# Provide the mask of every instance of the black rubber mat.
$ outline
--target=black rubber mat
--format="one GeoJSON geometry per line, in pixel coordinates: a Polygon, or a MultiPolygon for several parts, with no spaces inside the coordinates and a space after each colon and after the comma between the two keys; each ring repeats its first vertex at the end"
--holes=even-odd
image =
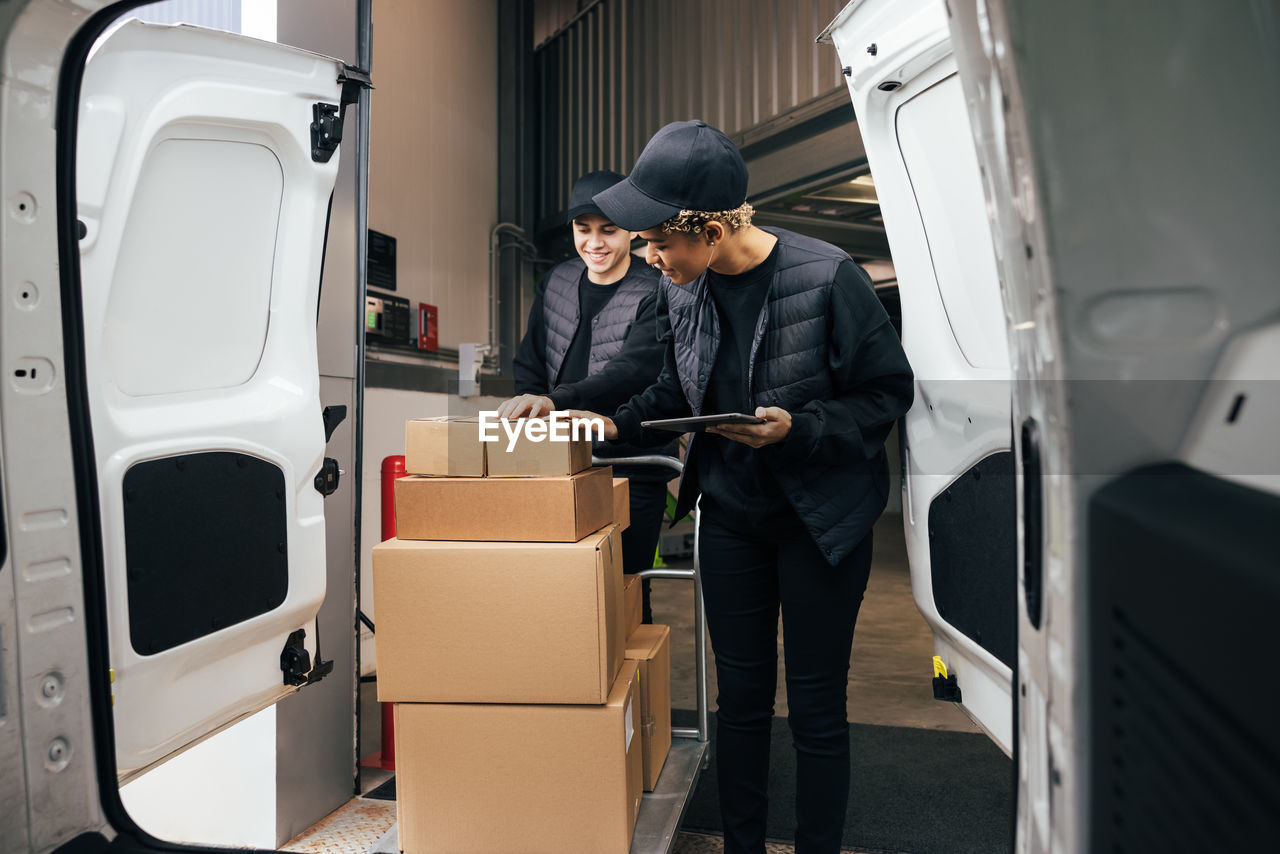
{"type": "MultiPolygon", "coordinates": [[[[850,799],[843,839],[845,847],[920,854],[997,854],[1011,850],[1014,802],[1011,761],[983,734],[852,724],[851,729],[852,774],[850,799]]],[[[793,842],[795,837],[795,755],[786,719],[777,718],[773,726],[767,833],[770,839],[793,842]]],[[[711,765],[703,772],[681,828],[722,834],[715,763],[715,724],[713,715],[711,765]]],[[[685,725],[693,725],[693,713],[676,712],[674,717],[685,725]]]]}
{"type": "Polygon", "coordinates": [[[394,801],[396,798],[396,779],[393,775],[392,777],[363,795],[364,798],[381,800],[394,801]]]}

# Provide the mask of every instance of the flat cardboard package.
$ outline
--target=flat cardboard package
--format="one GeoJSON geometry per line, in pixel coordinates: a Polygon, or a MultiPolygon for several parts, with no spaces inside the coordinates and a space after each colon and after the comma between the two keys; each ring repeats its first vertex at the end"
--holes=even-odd
{"type": "Polygon", "coordinates": [[[398,704],[395,708],[398,834],[400,850],[411,854],[463,854],[591,852],[595,854],[628,854],[640,804],[642,768],[635,662],[625,663],[603,706],[398,704]]]}
{"type": "Polygon", "coordinates": [[[624,603],[623,608],[626,636],[629,637],[641,626],[643,614],[642,579],[635,575],[623,575],[623,585],[624,603]]]}
{"type": "Polygon", "coordinates": [[[576,543],[557,544],[389,540],[374,547],[372,561],[374,605],[377,621],[378,699],[382,701],[449,703],[604,703],[622,661],[626,635],[622,609],[621,536],[613,525],[576,543]]]}
{"type": "Polygon", "coordinates": [[[629,502],[629,479],[614,477],[612,481],[613,485],[613,522],[618,525],[624,530],[630,525],[629,502]]]}
{"type": "MultiPolygon", "coordinates": [[[[507,431],[502,424],[489,428],[489,435],[497,435],[498,441],[485,442],[487,477],[533,477],[568,476],[587,469],[592,463],[592,442],[586,438],[567,441],[561,441],[544,438],[540,440],[532,439],[525,431],[526,418],[508,424],[519,426],[515,441],[511,444],[507,431]]],[[[567,419],[558,419],[561,425],[568,425],[567,419]]],[[[568,430],[569,426],[563,426],[557,429],[568,430]]]]}
{"type": "Polygon", "coordinates": [[[611,467],[594,467],[567,477],[493,479],[408,476],[395,481],[397,535],[400,539],[443,540],[473,540],[515,542],[575,542],[613,522],[611,467]]]}
{"type": "Polygon", "coordinates": [[[472,417],[444,416],[432,418],[413,419],[406,422],[405,465],[407,474],[456,477],[481,477],[485,475],[486,462],[484,445],[479,441],[478,420],[472,417]]]}
{"type": "Polygon", "coordinates": [[[644,791],[653,791],[671,746],[670,639],[670,627],[663,625],[644,625],[632,633],[627,640],[625,658],[638,664],[640,677],[639,681],[644,781],[644,791]]]}

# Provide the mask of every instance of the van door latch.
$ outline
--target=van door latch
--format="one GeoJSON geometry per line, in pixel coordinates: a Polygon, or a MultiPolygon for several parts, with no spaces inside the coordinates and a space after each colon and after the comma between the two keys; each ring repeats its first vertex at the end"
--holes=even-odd
{"type": "Polygon", "coordinates": [[[332,672],[334,665],[333,660],[324,661],[320,654],[317,623],[316,661],[313,668],[310,654],[305,647],[305,629],[298,629],[290,634],[281,653],[280,662],[284,684],[297,687],[312,684],[319,681],[332,672]]]}
{"type": "Polygon", "coordinates": [[[281,653],[280,662],[284,684],[294,686],[299,686],[307,683],[307,676],[311,669],[311,657],[304,644],[305,630],[299,629],[290,634],[281,653]]]}
{"type": "Polygon", "coordinates": [[[329,496],[338,488],[340,477],[345,472],[339,468],[338,462],[335,458],[325,457],[321,470],[316,475],[314,481],[314,487],[323,496],[329,496]]]}

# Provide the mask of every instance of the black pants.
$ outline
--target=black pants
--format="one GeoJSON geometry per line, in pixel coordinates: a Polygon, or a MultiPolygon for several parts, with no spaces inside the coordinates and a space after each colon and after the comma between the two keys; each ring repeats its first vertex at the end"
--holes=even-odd
{"type": "MultiPolygon", "coordinates": [[[[634,573],[652,567],[666,505],[667,483],[639,481],[632,479],[629,484],[630,506],[630,525],[622,534],[624,573],[634,573]]],[[[649,579],[642,579],[643,608],[643,622],[647,624],[652,622],[649,579]]]]}
{"type": "Polygon", "coordinates": [[[760,854],[764,852],[770,741],[777,673],[777,625],[781,609],[790,726],[797,755],[796,854],[834,854],[840,850],[850,779],[849,732],[846,711],[848,673],[854,627],[870,571],[872,538],[870,533],[838,567],[829,565],[808,533],[782,538],[737,534],[706,513],[701,522],[700,563],[706,610],[719,687],[717,718],[717,769],[726,854],[760,854]]]}

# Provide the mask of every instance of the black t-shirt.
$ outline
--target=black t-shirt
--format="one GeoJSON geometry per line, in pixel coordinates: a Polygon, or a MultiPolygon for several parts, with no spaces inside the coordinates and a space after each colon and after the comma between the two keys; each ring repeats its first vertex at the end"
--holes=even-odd
{"type": "MultiPolygon", "coordinates": [[[[761,455],[767,448],[757,449],[719,435],[706,433],[697,439],[696,465],[704,512],[712,513],[726,525],[749,533],[767,529],[770,535],[803,527],[761,455]]],[[[767,258],[757,266],[738,275],[723,275],[708,269],[706,283],[719,315],[720,341],[702,407],[704,414],[727,412],[755,412],[747,377],[751,345],[777,264],[778,248],[776,244],[767,258]]]]}
{"type": "Polygon", "coordinates": [[[584,270],[579,279],[578,294],[580,317],[576,332],[567,351],[556,381],[556,385],[575,383],[587,377],[588,373],[591,338],[592,321],[610,300],[616,291],[618,282],[605,285],[597,284],[590,281],[588,271],[584,270]]]}

